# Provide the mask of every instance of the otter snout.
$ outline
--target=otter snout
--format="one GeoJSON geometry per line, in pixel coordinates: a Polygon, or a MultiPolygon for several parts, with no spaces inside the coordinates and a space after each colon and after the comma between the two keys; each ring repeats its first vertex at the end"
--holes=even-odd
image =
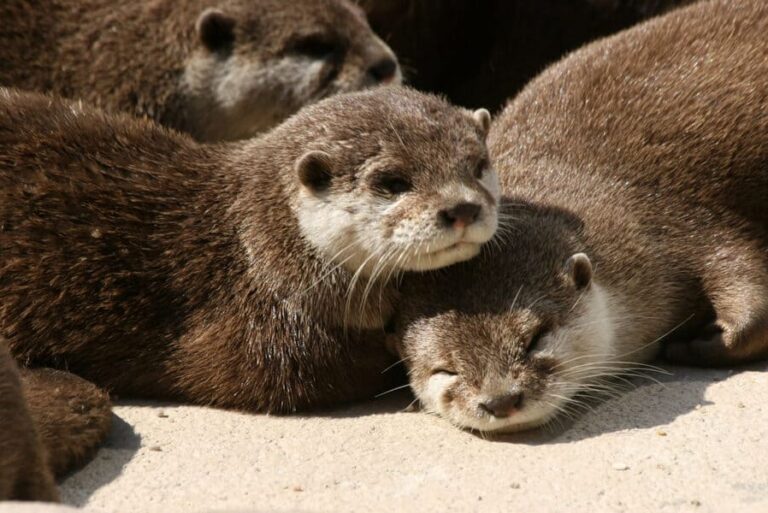
{"type": "Polygon", "coordinates": [[[393,51],[382,40],[377,37],[374,43],[368,47],[363,58],[365,71],[363,79],[363,87],[390,84],[400,84],[402,81],[402,75],[399,63],[393,51]]]}
{"type": "Polygon", "coordinates": [[[499,395],[494,396],[479,403],[479,409],[483,412],[497,418],[508,418],[521,409],[523,401],[523,395],[522,391],[515,390],[499,395]]]}
{"type": "Polygon", "coordinates": [[[382,58],[378,61],[369,67],[367,73],[375,82],[386,84],[392,82],[399,72],[399,67],[398,62],[392,57],[388,56],[382,58]]]}
{"type": "Polygon", "coordinates": [[[447,227],[451,227],[461,229],[475,223],[478,219],[482,211],[482,206],[476,203],[468,202],[462,202],[451,208],[438,211],[438,220],[447,227]]]}

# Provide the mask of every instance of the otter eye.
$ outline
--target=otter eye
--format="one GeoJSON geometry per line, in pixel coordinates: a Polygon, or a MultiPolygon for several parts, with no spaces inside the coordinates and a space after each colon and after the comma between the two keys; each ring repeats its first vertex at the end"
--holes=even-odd
{"type": "Polygon", "coordinates": [[[330,40],[326,39],[321,36],[310,36],[297,41],[292,48],[292,52],[298,54],[319,60],[323,59],[327,59],[339,53],[339,48],[337,44],[330,40]]]}
{"type": "Polygon", "coordinates": [[[371,186],[374,190],[382,194],[389,196],[396,196],[408,192],[412,189],[412,184],[407,180],[399,176],[390,174],[382,174],[373,179],[371,186]]]}
{"type": "Polygon", "coordinates": [[[455,371],[449,370],[445,368],[436,368],[431,371],[431,375],[433,376],[441,374],[443,375],[450,376],[456,376],[457,374],[455,371]]]}
{"type": "Polygon", "coordinates": [[[479,179],[483,179],[482,178],[486,171],[489,167],[489,163],[487,159],[483,159],[478,165],[475,170],[474,173],[475,178],[479,179]]]}
{"type": "Polygon", "coordinates": [[[547,327],[543,327],[536,332],[529,340],[526,349],[529,352],[533,351],[537,349],[542,338],[547,334],[549,330],[547,327]]]}

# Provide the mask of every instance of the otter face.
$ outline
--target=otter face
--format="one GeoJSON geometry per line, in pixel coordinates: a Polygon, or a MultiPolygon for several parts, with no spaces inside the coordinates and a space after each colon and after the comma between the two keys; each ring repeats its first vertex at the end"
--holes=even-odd
{"type": "Polygon", "coordinates": [[[345,110],[356,113],[340,123],[322,127],[323,135],[295,164],[299,187],[298,215],[303,235],[328,259],[364,276],[388,276],[397,271],[435,269],[474,257],[497,230],[498,176],[490,166],[484,139],[490,122],[487,111],[473,113],[450,106],[442,100],[400,88],[390,88],[375,108],[362,101],[365,95],[347,98],[345,110]]]}
{"type": "Polygon", "coordinates": [[[608,370],[614,333],[608,295],[592,278],[592,264],[584,253],[571,254],[557,250],[549,238],[555,235],[546,232],[529,240],[518,240],[494,254],[487,253],[477,259],[444,271],[407,280],[402,295],[402,313],[393,342],[409,370],[411,387],[425,410],[441,415],[459,427],[482,431],[516,431],[544,424],[559,412],[573,408],[574,395],[581,391],[594,389],[596,377],[608,370]]]}
{"type": "Polygon", "coordinates": [[[202,11],[196,25],[197,49],[187,63],[181,80],[187,111],[185,129],[201,140],[230,140],[250,137],[271,128],[304,106],[334,94],[365,89],[384,84],[400,84],[402,77],[396,57],[387,45],[372,32],[361,10],[346,0],[300,0],[289,2],[278,0],[257,0],[250,2],[231,0],[218,8],[202,11]]]}

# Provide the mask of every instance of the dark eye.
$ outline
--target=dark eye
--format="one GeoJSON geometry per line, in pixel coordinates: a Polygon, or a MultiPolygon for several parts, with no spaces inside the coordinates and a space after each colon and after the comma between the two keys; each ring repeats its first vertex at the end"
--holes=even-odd
{"type": "Polygon", "coordinates": [[[292,50],[294,53],[309,57],[313,59],[327,59],[339,53],[339,46],[334,42],[320,36],[309,36],[298,41],[293,45],[292,50]]]}
{"type": "Polygon", "coordinates": [[[377,176],[373,181],[372,184],[373,189],[378,192],[390,196],[396,196],[408,192],[413,188],[411,184],[408,180],[396,175],[385,174],[377,176]]]}
{"type": "Polygon", "coordinates": [[[431,374],[432,376],[436,375],[441,374],[449,376],[455,376],[458,374],[454,371],[452,371],[445,368],[437,368],[432,370],[431,374]]]}
{"type": "Polygon", "coordinates": [[[533,351],[537,349],[542,338],[548,334],[549,330],[547,327],[543,327],[536,332],[529,340],[526,349],[529,352],[533,351]]]}
{"type": "Polygon", "coordinates": [[[483,179],[482,178],[485,172],[489,167],[489,163],[487,159],[483,159],[478,165],[475,170],[474,174],[475,178],[479,179],[483,179]]]}

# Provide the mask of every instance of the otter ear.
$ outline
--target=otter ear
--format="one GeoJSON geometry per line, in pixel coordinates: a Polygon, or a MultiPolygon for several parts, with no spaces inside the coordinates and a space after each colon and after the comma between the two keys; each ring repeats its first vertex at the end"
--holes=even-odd
{"type": "Polygon", "coordinates": [[[319,151],[310,151],[302,156],[297,162],[295,167],[300,183],[309,190],[314,193],[321,192],[327,189],[330,185],[333,176],[332,172],[333,166],[331,157],[327,153],[319,151]]]}
{"type": "Polygon", "coordinates": [[[196,23],[196,30],[201,43],[210,51],[218,51],[230,48],[233,43],[235,38],[234,33],[235,19],[229,16],[219,9],[211,8],[207,8],[199,16],[196,23]]]}
{"type": "Polygon", "coordinates": [[[480,127],[484,135],[487,135],[491,125],[491,115],[487,109],[482,108],[477,110],[473,112],[473,117],[476,122],[480,127]]]}
{"type": "Polygon", "coordinates": [[[566,273],[571,278],[578,289],[583,289],[590,285],[592,280],[593,268],[589,257],[583,253],[576,253],[567,260],[566,267],[566,273]]]}

